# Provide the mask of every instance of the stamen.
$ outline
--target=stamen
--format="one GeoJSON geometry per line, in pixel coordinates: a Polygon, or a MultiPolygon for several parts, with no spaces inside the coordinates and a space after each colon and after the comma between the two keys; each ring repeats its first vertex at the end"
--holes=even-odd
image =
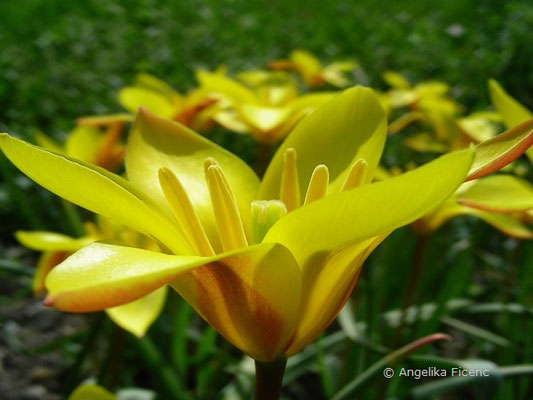
{"type": "Polygon", "coordinates": [[[367,161],[361,158],[354,163],[352,165],[346,177],[342,187],[341,191],[349,190],[359,186],[363,185],[365,181],[368,167],[367,161]]]}
{"type": "Polygon", "coordinates": [[[305,205],[309,204],[314,201],[322,198],[326,196],[329,182],[329,171],[326,165],[320,164],[314,170],[310,179],[305,199],[304,204],[305,205]]]}
{"type": "Polygon", "coordinates": [[[189,241],[200,255],[205,256],[210,256],[215,255],[214,251],[188,196],[180,181],[172,171],[166,168],[159,169],[159,181],[164,194],[172,210],[189,241]]]}
{"type": "Polygon", "coordinates": [[[211,157],[208,157],[204,159],[204,173],[207,180],[207,171],[210,166],[214,165],[218,165],[218,164],[215,159],[211,157]]]}
{"type": "Polygon", "coordinates": [[[234,194],[228,181],[221,167],[215,164],[207,167],[207,181],[213,208],[222,245],[224,251],[228,251],[248,246],[248,244],[240,214],[234,194]]]}
{"type": "Polygon", "coordinates": [[[300,191],[296,161],[296,152],[294,148],[288,148],[284,154],[284,160],[282,172],[280,194],[280,199],[286,206],[288,212],[292,211],[300,206],[300,191]]]}
{"type": "Polygon", "coordinates": [[[255,244],[260,243],[273,224],[287,213],[287,209],[283,202],[276,200],[264,201],[266,200],[256,200],[251,202],[252,230],[252,243],[255,244]]]}

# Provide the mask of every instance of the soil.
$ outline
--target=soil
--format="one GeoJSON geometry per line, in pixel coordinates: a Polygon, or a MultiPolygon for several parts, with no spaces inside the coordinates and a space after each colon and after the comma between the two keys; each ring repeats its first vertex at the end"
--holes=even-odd
{"type": "Polygon", "coordinates": [[[29,279],[25,277],[13,277],[9,274],[0,276],[0,400],[59,400],[64,398],[64,373],[72,363],[77,344],[67,338],[86,329],[86,319],[80,315],[67,314],[44,306],[41,299],[34,299],[27,289],[29,284],[29,279]]]}

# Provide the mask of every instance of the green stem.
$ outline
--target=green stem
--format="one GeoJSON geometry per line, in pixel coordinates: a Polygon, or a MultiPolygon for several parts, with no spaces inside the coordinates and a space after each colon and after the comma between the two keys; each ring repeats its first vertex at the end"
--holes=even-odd
{"type": "Polygon", "coordinates": [[[83,345],[78,353],[74,362],[68,369],[65,386],[65,394],[71,393],[80,381],[81,369],[84,362],[90,354],[94,344],[105,320],[105,314],[101,312],[93,316],[91,325],[86,335],[83,345]]]}
{"type": "Polygon", "coordinates": [[[396,330],[394,345],[393,347],[397,347],[402,340],[402,334],[406,323],[405,319],[407,315],[407,310],[414,302],[418,288],[423,268],[423,261],[428,243],[428,239],[426,235],[417,234],[413,257],[413,262],[412,262],[406,289],[401,308],[401,318],[398,326],[396,330]]]}
{"type": "Polygon", "coordinates": [[[254,400],[278,400],[279,398],[282,382],[287,360],[284,357],[270,362],[255,361],[256,377],[254,397],[254,400]]]}
{"type": "Polygon", "coordinates": [[[176,375],[176,371],[167,364],[157,348],[151,340],[146,336],[138,340],[135,340],[141,355],[146,363],[146,366],[154,372],[154,376],[158,378],[165,391],[173,398],[183,400],[192,400],[192,396],[188,392],[183,383],[181,377],[176,375]]]}

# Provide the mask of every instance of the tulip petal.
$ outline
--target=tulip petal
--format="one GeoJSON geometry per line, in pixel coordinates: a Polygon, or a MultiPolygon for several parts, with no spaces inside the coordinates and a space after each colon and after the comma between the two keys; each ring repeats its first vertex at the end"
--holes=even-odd
{"type": "Polygon", "coordinates": [[[126,159],[126,167],[129,179],[134,185],[152,196],[154,201],[171,215],[169,207],[160,186],[158,176],[160,168],[168,168],[178,177],[186,191],[214,248],[219,249],[219,241],[210,197],[205,177],[204,162],[209,157],[214,158],[224,171],[235,194],[243,221],[247,230],[250,226],[250,204],[255,198],[259,184],[257,176],[245,163],[234,155],[180,124],[160,118],[145,110],[140,110],[130,134],[126,159]]]}
{"type": "Polygon", "coordinates": [[[78,117],[76,120],[77,123],[82,125],[97,126],[105,126],[117,123],[127,123],[132,121],[134,117],[130,114],[124,113],[117,114],[101,115],[78,117]]]}
{"type": "Polygon", "coordinates": [[[346,90],[301,120],[279,148],[265,175],[261,184],[260,198],[268,200],[279,198],[279,194],[284,152],[289,148],[294,148],[297,153],[300,188],[306,188],[314,168],[319,164],[325,164],[330,172],[332,191],[339,190],[351,164],[357,159],[362,158],[368,162],[368,181],[370,181],[376,168],[383,149],[386,135],[386,117],[377,97],[371,89],[360,87],[356,87],[346,90]]]}
{"type": "Polygon", "coordinates": [[[273,107],[250,104],[242,104],[238,109],[239,114],[244,121],[256,129],[265,133],[270,131],[282,124],[290,117],[290,109],[282,107],[273,107]]]}
{"type": "Polygon", "coordinates": [[[93,243],[74,254],[50,272],[46,281],[47,288],[50,294],[46,303],[64,311],[84,312],[103,309],[123,304],[141,297],[166,284],[170,284],[211,324],[232,343],[257,359],[271,359],[280,354],[288,344],[295,330],[300,303],[301,287],[300,271],[290,252],[282,246],[275,244],[261,244],[210,257],[168,255],[140,249],[101,243],[93,243]]]}
{"type": "Polygon", "coordinates": [[[462,215],[473,215],[483,220],[507,235],[521,239],[529,239],[533,238],[533,231],[529,227],[510,215],[492,213],[477,209],[458,204],[453,201],[448,201],[432,213],[427,215],[421,220],[422,224],[420,224],[424,232],[431,232],[435,230],[452,218],[462,215]]]}
{"type": "MultiPolygon", "coordinates": [[[[494,106],[501,114],[507,128],[510,129],[529,120],[533,119],[533,113],[509,95],[497,81],[491,79],[489,82],[489,91],[492,102],[494,106]]],[[[529,159],[533,162],[533,150],[529,149],[526,153],[529,159]]]]}
{"type": "Polygon", "coordinates": [[[64,149],[63,145],[55,140],[49,136],[41,132],[37,132],[34,137],[34,139],[35,143],[39,146],[55,152],[58,153],[62,154],[64,153],[64,149]]]}
{"type": "Polygon", "coordinates": [[[163,308],[167,294],[167,286],[163,286],[149,294],[134,301],[120,306],[109,308],[105,311],[108,315],[116,324],[138,337],[143,337],[150,326],[157,318],[160,314],[163,308]]]}
{"type": "Polygon", "coordinates": [[[533,239],[533,230],[518,219],[509,215],[492,213],[476,209],[470,208],[467,214],[473,215],[478,217],[502,232],[510,236],[520,239],[533,239]]]}
{"type": "Polygon", "coordinates": [[[299,268],[289,251],[281,245],[262,245],[242,249],[232,256],[228,255],[219,262],[201,267],[175,280],[172,285],[185,300],[194,307],[202,317],[229,341],[253,358],[264,361],[271,360],[282,354],[289,345],[297,325],[300,307],[301,287],[301,277],[299,268]]]}
{"type": "Polygon", "coordinates": [[[459,195],[457,201],[461,204],[487,211],[502,213],[508,213],[518,211],[524,211],[533,208],[533,185],[525,180],[509,175],[496,175],[477,180],[467,189],[459,195]]]}
{"type": "Polygon", "coordinates": [[[116,396],[104,388],[100,386],[93,384],[83,384],[78,386],[74,392],[69,396],[68,400],[120,400],[116,396]]]}
{"type": "Polygon", "coordinates": [[[311,265],[303,271],[302,279],[303,281],[302,302],[300,314],[301,316],[295,337],[290,347],[287,351],[286,356],[291,356],[295,354],[317,337],[335,318],[350,295],[359,275],[362,264],[370,254],[389,234],[388,233],[364,240],[338,252],[327,255],[321,260],[315,259],[311,265]]]}
{"type": "Polygon", "coordinates": [[[508,94],[500,84],[495,79],[489,79],[489,93],[494,106],[501,114],[505,124],[509,129],[533,118],[533,114],[525,107],[508,94]]]}
{"type": "Polygon", "coordinates": [[[89,237],[75,238],[55,232],[45,231],[17,231],[15,234],[17,240],[24,246],[31,249],[41,251],[76,251],[89,244],[94,241],[94,238],[89,237]]]}
{"type": "Polygon", "coordinates": [[[421,167],[397,177],[380,182],[364,185],[345,192],[334,194],[293,211],[276,223],[265,236],[263,243],[274,242],[283,244],[292,252],[299,264],[305,268],[307,263],[312,263],[313,258],[346,245],[367,239],[407,224],[426,214],[451,195],[463,181],[472,161],[473,152],[470,148],[445,155],[421,167]]]}
{"type": "Polygon", "coordinates": [[[133,113],[138,111],[139,107],[143,107],[162,117],[170,118],[174,115],[176,108],[174,104],[170,101],[168,97],[149,89],[140,87],[130,86],[120,90],[118,94],[119,103],[127,110],[133,113]]]}
{"type": "Polygon", "coordinates": [[[475,146],[475,154],[474,161],[468,175],[467,180],[477,179],[496,171],[502,168],[519,157],[533,145],[533,119],[532,119],[475,146]]]}
{"type": "Polygon", "coordinates": [[[0,147],[6,156],[26,175],[47,189],[64,198],[89,210],[107,217],[148,235],[158,240],[177,253],[190,253],[190,247],[181,232],[174,226],[167,219],[144,194],[135,188],[126,180],[101,168],[87,164],[77,160],[48,151],[4,134],[0,134],[0,147]]]}
{"type": "Polygon", "coordinates": [[[254,93],[244,85],[232,79],[222,75],[202,70],[198,70],[196,74],[197,79],[200,84],[200,87],[208,93],[221,95],[228,98],[232,101],[238,104],[243,103],[251,103],[249,104],[257,103],[257,99],[254,93]]]}
{"type": "Polygon", "coordinates": [[[65,260],[72,252],[60,251],[48,251],[41,254],[39,259],[36,270],[33,277],[32,284],[32,290],[34,295],[37,296],[45,292],[45,280],[49,272],[56,266],[65,260]]]}
{"type": "Polygon", "coordinates": [[[68,135],[65,145],[65,153],[69,156],[82,161],[90,163],[94,163],[96,160],[101,141],[102,136],[97,126],[79,125],[68,135]]]}
{"type": "Polygon", "coordinates": [[[145,73],[140,73],[135,76],[134,82],[136,87],[140,87],[144,88],[170,96],[176,96],[177,94],[170,85],[155,76],[145,73]]]}
{"type": "Polygon", "coordinates": [[[85,247],[72,255],[50,272],[46,280],[46,285],[49,294],[46,303],[64,311],[81,312],[95,311],[121,305],[137,299],[169,283],[179,275],[206,262],[202,257],[194,256],[175,256],[131,247],[95,242],[85,247]]]}

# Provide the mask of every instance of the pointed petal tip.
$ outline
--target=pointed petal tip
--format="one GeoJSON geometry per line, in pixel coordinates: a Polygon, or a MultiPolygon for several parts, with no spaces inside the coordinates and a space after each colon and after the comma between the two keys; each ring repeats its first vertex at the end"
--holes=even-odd
{"type": "Polygon", "coordinates": [[[56,299],[56,296],[50,295],[51,294],[47,295],[43,301],[43,304],[48,307],[53,307],[54,303],[56,299]]]}
{"type": "Polygon", "coordinates": [[[139,106],[138,109],[138,114],[142,116],[150,116],[154,114],[148,110],[148,109],[143,106],[139,106]]]}

